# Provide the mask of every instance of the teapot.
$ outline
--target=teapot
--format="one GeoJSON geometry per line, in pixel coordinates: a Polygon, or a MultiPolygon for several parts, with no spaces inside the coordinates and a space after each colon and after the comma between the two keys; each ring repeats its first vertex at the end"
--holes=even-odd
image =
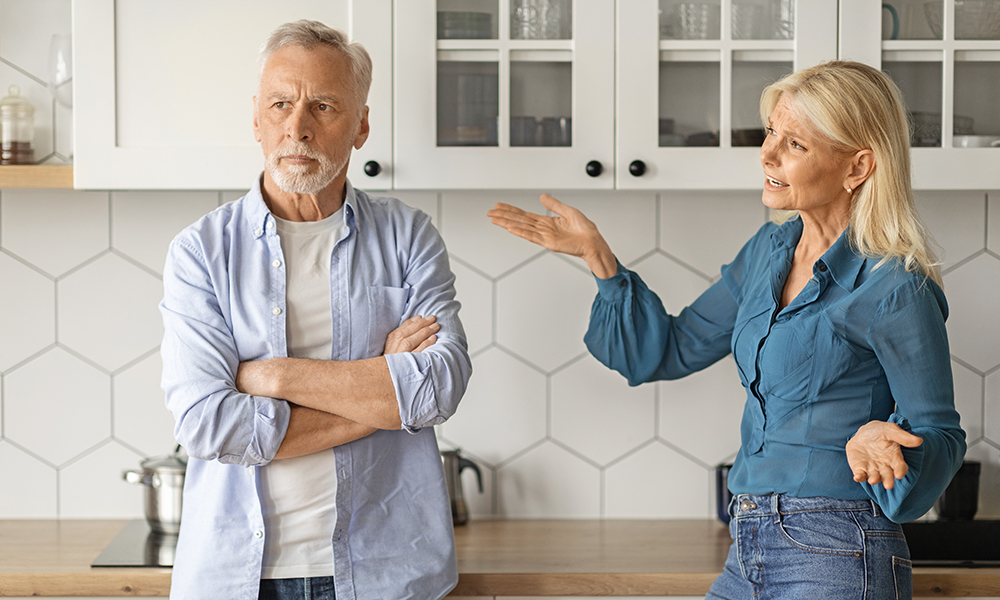
{"type": "Polygon", "coordinates": [[[454,525],[464,525],[468,520],[468,511],[460,476],[463,469],[470,468],[476,473],[478,484],[479,492],[483,493],[482,477],[480,469],[476,463],[460,455],[460,449],[441,451],[447,489],[450,500],[454,525]]]}

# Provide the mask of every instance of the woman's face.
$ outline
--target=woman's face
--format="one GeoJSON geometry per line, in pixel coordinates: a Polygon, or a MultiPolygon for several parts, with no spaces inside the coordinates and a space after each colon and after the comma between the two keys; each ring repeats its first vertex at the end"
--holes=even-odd
{"type": "Polygon", "coordinates": [[[798,119],[792,106],[783,95],[771,113],[760,155],[765,177],[762,201],[768,207],[779,210],[796,210],[821,221],[841,221],[850,213],[851,195],[847,190],[851,169],[851,155],[835,151],[831,143],[809,128],[798,119]]]}

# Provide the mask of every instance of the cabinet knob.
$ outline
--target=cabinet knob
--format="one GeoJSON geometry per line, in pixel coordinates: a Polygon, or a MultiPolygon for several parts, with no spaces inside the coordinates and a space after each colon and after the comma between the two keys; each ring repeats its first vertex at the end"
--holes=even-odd
{"type": "Polygon", "coordinates": [[[363,168],[366,175],[373,177],[377,176],[381,171],[381,166],[377,161],[371,160],[366,162],[363,168]]]}
{"type": "Polygon", "coordinates": [[[630,163],[629,167],[629,171],[633,176],[637,177],[641,176],[645,173],[647,168],[645,163],[640,160],[635,160],[630,163]]]}
{"type": "Polygon", "coordinates": [[[600,176],[603,171],[603,165],[598,160],[593,160],[588,162],[586,166],[586,171],[588,175],[592,177],[596,177],[600,176]]]}

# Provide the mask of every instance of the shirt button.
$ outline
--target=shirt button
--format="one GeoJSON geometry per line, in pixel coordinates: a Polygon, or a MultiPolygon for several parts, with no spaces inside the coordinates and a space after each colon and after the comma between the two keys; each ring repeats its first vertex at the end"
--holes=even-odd
{"type": "Polygon", "coordinates": [[[275,268],[277,268],[281,266],[281,264],[280,260],[274,260],[273,263],[272,263],[275,268]]]}
{"type": "Polygon", "coordinates": [[[282,311],[280,307],[274,307],[272,312],[273,312],[274,315],[280,315],[282,311]]]}
{"type": "Polygon", "coordinates": [[[268,228],[274,228],[275,226],[275,222],[273,221],[269,221],[268,224],[268,228]]]}
{"type": "Polygon", "coordinates": [[[254,231],[254,235],[257,236],[261,235],[262,231],[261,229],[257,229],[254,231]]]}
{"type": "Polygon", "coordinates": [[[254,537],[259,539],[263,537],[264,533],[260,530],[256,530],[254,533],[254,537]]]}

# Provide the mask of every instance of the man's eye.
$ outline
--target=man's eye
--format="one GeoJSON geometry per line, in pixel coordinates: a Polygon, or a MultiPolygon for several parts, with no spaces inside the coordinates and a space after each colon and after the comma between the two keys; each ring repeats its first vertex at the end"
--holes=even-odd
{"type": "Polygon", "coordinates": [[[321,104],[317,105],[317,110],[322,111],[327,111],[331,110],[332,107],[326,104],[321,104]]]}
{"type": "Polygon", "coordinates": [[[273,106],[280,109],[285,107],[287,103],[282,101],[277,101],[279,102],[275,102],[273,106]]]}

